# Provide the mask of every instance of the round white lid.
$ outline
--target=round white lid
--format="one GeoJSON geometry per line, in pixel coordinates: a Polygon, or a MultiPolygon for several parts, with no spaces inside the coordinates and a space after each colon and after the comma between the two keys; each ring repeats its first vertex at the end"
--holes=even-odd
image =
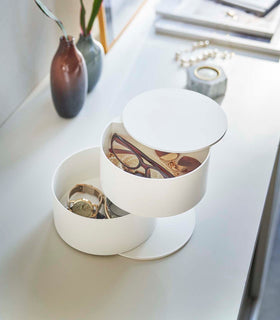
{"type": "Polygon", "coordinates": [[[157,150],[169,152],[180,153],[196,151],[203,149],[216,143],[223,137],[227,129],[227,118],[222,108],[213,100],[201,94],[191,91],[183,89],[159,89],[145,92],[135,97],[128,102],[123,112],[123,124],[128,133],[137,141],[146,146],[157,150]]]}

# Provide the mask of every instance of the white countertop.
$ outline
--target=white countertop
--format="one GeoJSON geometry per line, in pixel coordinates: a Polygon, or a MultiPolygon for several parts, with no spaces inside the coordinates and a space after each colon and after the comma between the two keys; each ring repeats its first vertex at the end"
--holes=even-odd
{"type": "Polygon", "coordinates": [[[183,249],[169,257],[157,261],[139,262],[118,256],[106,257],[91,256],[74,250],[64,243],[56,233],[53,222],[50,184],[52,175],[57,164],[68,155],[86,147],[98,145],[102,130],[108,121],[120,114],[127,101],[136,94],[148,89],[164,87],[185,87],[185,71],[178,68],[173,58],[175,51],[186,44],[186,40],[155,34],[151,26],[154,19],[153,4],[149,2],[105,59],[102,77],[94,92],[89,95],[86,104],[78,117],[72,120],[65,120],[58,117],[53,107],[47,78],[0,130],[0,170],[1,192],[0,235],[0,319],[68,319],[150,319],[233,320],[237,317],[258,231],[259,224],[279,141],[280,113],[279,101],[280,83],[279,63],[237,55],[225,66],[229,80],[227,93],[221,105],[228,117],[229,129],[224,139],[212,149],[207,194],[197,208],[197,224],[193,237],[183,249]]]}

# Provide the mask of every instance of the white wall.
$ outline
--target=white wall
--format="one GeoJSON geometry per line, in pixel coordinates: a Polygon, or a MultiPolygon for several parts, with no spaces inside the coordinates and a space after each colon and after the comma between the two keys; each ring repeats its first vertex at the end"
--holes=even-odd
{"type": "MultiPolygon", "coordinates": [[[[0,53],[0,126],[11,115],[49,71],[52,58],[56,51],[61,33],[57,25],[49,19],[40,11],[32,0],[1,0],[0,31],[1,46],[0,53]]],[[[67,32],[77,38],[80,30],[79,24],[80,0],[42,0],[63,22],[67,32]]],[[[89,15],[92,1],[86,0],[85,3],[89,15]]]]}

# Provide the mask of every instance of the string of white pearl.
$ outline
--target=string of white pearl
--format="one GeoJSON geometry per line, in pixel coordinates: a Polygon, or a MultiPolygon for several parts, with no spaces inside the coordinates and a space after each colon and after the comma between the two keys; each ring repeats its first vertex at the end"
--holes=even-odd
{"type": "Polygon", "coordinates": [[[194,51],[198,49],[206,48],[210,45],[210,41],[208,40],[204,40],[206,41],[202,41],[194,42],[192,45],[190,49],[189,48],[184,50],[178,51],[175,54],[175,60],[180,62],[181,67],[188,67],[193,65],[202,61],[205,61],[209,59],[213,59],[217,58],[226,59],[231,58],[233,53],[226,51],[220,51],[217,49],[207,49],[195,56],[193,55],[187,58],[186,54],[194,51]]]}

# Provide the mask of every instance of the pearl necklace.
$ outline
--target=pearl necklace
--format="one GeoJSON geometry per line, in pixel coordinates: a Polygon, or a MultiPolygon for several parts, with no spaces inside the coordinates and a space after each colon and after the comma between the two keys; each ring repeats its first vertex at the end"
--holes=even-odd
{"type": "Polygon", "coordinates": [[[197,50],[200,49],[208,47],[210,45],[210,41],[208,40],[204,40],[206,41],[202,41],[194,42],[192,45],[190,49],[189,48],[184,50],[178,51],[175,54],[175,60],[179,62],[181,67],[188,67],[200,62],[203,61],[210,59],[220,58],[224,60],[225,59],[231,58],[233,54],[233,52],[226,51],[220,51],[217,49],[208,49],[204,50],[199,54],[195,56],[193,55],[189,57],[187,57],[188,54],[197,50]]]}

